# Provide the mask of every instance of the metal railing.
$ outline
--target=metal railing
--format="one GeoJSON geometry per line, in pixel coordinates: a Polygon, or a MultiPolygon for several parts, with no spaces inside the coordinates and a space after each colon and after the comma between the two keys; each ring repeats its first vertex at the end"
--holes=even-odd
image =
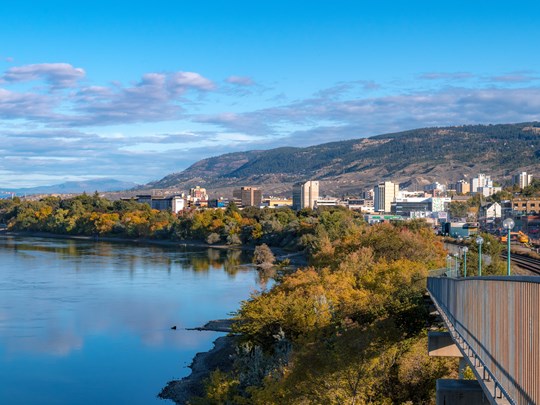
{"type": "Polygon", "coordinates": [[[434,270],[430,270],[428,274],[428,277],[440,277],[440,276],[456,278],[461,276],[461,274],[459,270],[452,269],[446,268],[442,268],[434,270]]]}
{"type": "Polygon", "coordinates": [[[540,277],[482,277],[460,278],[438,277],[430,274],[428,278],[428,291],[449,327],[454,339],[480,373],[481,382],[485,386],[493,387],[492,398],[506,398],[507,403],[524,404],[540,404],[540,277]]]}

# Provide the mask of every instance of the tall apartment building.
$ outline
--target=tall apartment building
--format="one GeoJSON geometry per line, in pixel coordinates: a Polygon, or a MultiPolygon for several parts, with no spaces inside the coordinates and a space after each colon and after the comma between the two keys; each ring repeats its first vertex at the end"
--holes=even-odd
{"type": "Polygon", "coordinates": [[[240,187],[242,188],[233,190],[233,199],[241,201],[242,207],[253,206],[258,207],[262,205],[262,192],[259,188],[255,187],[240,187]]]}
{"type": "Polygon", "coordinates": [[[513,176],[512,177],[512,184],[517,185],[522,189],[530,185],[532,181],[532,175],[528,174],[526,173],[528,172],[522,172],[518,174],[513,176]]]}
{"type": "Polygon", "coordinates": [[[298,210],[305,208],[314,208],[315,202],[319,197],[319,181],[308,181],[304,183],[297,183],[293,185],[293,209],[298,210]]]}
{"type": "Polygon", "coordinates": [[[194,187],[196,188],[191,188],[189,194],[192,200],[196,201],[201,200],[207,200],[208,198],[206,189],[199,186],[194,187]]]}
{"type": "Polygon", "coordinates": [[[392,182],[385,182],[377,184],[374,189],[374,212],[380,212],[391,213],[391,205],[394,201],[397,196],[399,192],[399,184],[395,184],[392,182]]]}
{"type": "Polygon", "coordinates": [[[470,192],[473,193],[477,193],[479,188],[489,187],[493,187],[493,183],[490,177],[491,176],[487,176],[484,174],[478,174],[478,177],[472,178],[470,182],[470,192]]]}

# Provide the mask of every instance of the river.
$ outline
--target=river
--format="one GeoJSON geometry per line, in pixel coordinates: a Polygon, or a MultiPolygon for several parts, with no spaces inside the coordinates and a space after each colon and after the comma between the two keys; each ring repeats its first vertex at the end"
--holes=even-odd
{"type": "Polygon", "coordinates": [[[210,350],[213,340],[224,334],[213,332],[187,331],[183,328],[200,326],[210,320],[223,318],[238,308],[241,300],[248,298],[252,291],[262,288],[255,269],[249,263],[249,258],[239,251],[210,249],[176,248],[84,241],[31,238],[17,238],[0,236],[0,404],[89,404],[122,403],[136,404],[169,403],[155,397],[167,382],[190,374],[188,366],[197,352],[210,350]]]}

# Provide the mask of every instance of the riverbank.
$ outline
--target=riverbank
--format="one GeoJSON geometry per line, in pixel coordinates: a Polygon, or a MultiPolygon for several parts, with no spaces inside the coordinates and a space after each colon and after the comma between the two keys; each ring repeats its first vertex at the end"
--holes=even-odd
{"type": "Polygon", "coordinates": [[[192,371],[190,375],[179,380],[169,381],[166,386],[158,395],[159,398],[172,400],[177,404],[187,404],[189,399],[195,397],[204,395],[204,382],[214,370],[218,369],[224,372],[229,372],[232,368],[233,363],[231,358],[235,353],[238,336],[223,336],[214,341],[214,346],[210,351],[197,353],[189,367],[192,371]]]}
{"type": "MultiPolygon", "coordinates": [[[[169,381],[158,395],[159,398],[172,400],[177,404],[186,404],[189,398],[204,395],[204,382],[214,370],[218,369],[224,372],[230,371],[233,366],[232,356],[234,356],[239,336],[222,336],[215,341],[212,349],[206,352],[197,353],[189,367],[193,370],[190,375],[180,380],[169,381]]],[[[208,249],[213,248],[226,250],[231,249],[253,251],[254,246],[209,245],[200,241],[181,241],[138,239],[102,237],[97,238],[89,236],[55,234],[39,232],[14,232],[1,230],[0,236],[45,238],[63,240],[70,240],[90,242],[104,242],[163,246],[172,247],[192,247],[208,249]]],[[[282,261],[286,259],[290,261],[289,265],[292,269],[307,265],[307,259],[303,252],[290,252],[274,247],[273,251],[278,261],[282,261]]],[[[200,331],[215,331],[227,333],[231,332],[232,319],[222,319],[209,322],[203,326],[190,329],[200,331]]]]}
{"type": "MultiPolygon", "coordinates": [[[[113,237],[91,236],[75,235],[57,234],[42,232],[8,231],[7,229],[0,229],[0,236],[27,237],[32,237],[71,240],[98,242],[123,243],[172,247],[180,247],[211,248],[223,250],[235,250],[254,251],[255,246],[249,245],[245,245],[209,244],[205,242],[197,240],[181,240],[177,241],[169,240],[162,240],[142,238],[129,238],[113,237]]],[[[290,265],[295,267],[306,266],[308,263],[304,252],[288,252],[283,249],[270,247],[274,253],[277,260],[282,261],[286,259],[290,260],[290,265]]]]}

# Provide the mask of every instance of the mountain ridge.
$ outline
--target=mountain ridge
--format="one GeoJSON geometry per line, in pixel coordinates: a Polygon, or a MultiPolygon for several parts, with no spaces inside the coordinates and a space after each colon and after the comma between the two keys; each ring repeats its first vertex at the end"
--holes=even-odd
{"type": "Polygon", "coordinates": [[[186,190],[197,185],[217,190],[222,190],[246,185],[263,187],[266,193],[288,192],[294,182],[311,179],[322,181],[321,188],[323,192],[335,195],[358,192],[363,188],[372,186],[383,180],[391,180],[404,184],[421,186],[434,181],[452,182],[484,172],[500,182],[508,181],[515,172],[524,170],[538,175],[540,160],[540,122],[527,123],[487,125],[467,125],[444,127],[423,128],[362,138],[338,141],[306,147],[283,147],[266,150],[256,150],[230,153],[201,160],[181,172],[169,174],[162,179],[148,184],[144,188],[173,188],[186,190]]]}
{"type": "Polygon", "coordinates": [[[95,191],[104,192],[120,191],[130,189],[135,187],[138,185],[131,182],[127,182],[109,178],[101,178],[84,181],[71,181],[53,185],[32,187],[27,188],[9,189],[9,191],[18,195],[47,194],[73,194],[86,192],[91,193],[95,191]]]}

